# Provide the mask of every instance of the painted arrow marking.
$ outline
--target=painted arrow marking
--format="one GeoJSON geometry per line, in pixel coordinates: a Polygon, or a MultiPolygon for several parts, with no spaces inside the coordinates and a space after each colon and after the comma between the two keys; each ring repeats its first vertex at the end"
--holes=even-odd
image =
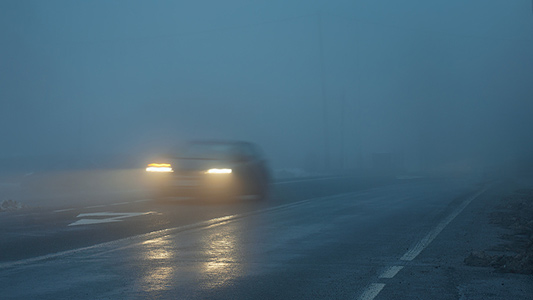
{"type": "Polygon", "coordinates": [[[83,218],[68,225],[69,226],[88,225],[106,223],[115,222],[119,222],[126,218],[134,217],[153,213],[154,212],[132,213],[123,213],[101,212],[96,213],[87,213],[79,214],[76,218],[83,218]],[[87,217],[94,217],[92,218],[85,218],[87,217]]]}

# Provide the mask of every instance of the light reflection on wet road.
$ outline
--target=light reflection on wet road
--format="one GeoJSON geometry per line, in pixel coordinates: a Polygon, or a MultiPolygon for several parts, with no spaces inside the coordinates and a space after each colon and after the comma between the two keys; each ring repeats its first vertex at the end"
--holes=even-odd
{"type": "Polygon", "coordinates": [[[152,270],[142,277],[142,289],[146,292],[166,290],[171,287],[171,279],[176,269],[170,264],[174,252],[170,248],[170,242],[167,236],[146,241],[142,243],[141,250],[145,255],[140,259],[147,261],[148,265],[154,266],[152,270]]]}
{"type": "Polygon", "coordinates": [[[396,260],[446,212],[456,198],[472,192],[478,187],[460,182],[429,182],[389,186],[334,196],[314,198],[242,213],[124,239],[38,261],[0,267],[1,283],[8,298],[47,298],[104,299],[159,298],[185,299],[196,298],[245,299],[268,299],[355,298],[368,283],[367,277],[372,276],[396,260]],[[39,281],[45,275],[49,286],[35,285],[35,289],[27,290],[28,281],[39,281]]]}

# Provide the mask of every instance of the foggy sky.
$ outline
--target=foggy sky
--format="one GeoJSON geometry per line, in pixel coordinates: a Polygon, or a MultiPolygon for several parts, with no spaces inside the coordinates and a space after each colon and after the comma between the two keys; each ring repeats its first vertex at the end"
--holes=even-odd
{"type": "Polygon", "coordinates": [[[323,164],[325,147],[329,153],[330,167],[356,167],[367,163],[371,154],[377,152],[402,153],[410,170],[429,165],[480,164],[490,161],[502,162],[515,157],[529,157],[532,151],[533,107],[533,18],[530,0],[502,1],[424,1],[420,0],[302,1],[35,1],[0,1],[0,133],[3,140],[0,158],[40,154],[55,155],[126,153],[151,153],[188,139],[206,138],[251,140],[260,144],[276,166],[308,167],[323,164]],[[326,100],[326,119],[322,108],[326,100]],[[324,127],[327,133],[327,148],[325,144],[324,127]]]}

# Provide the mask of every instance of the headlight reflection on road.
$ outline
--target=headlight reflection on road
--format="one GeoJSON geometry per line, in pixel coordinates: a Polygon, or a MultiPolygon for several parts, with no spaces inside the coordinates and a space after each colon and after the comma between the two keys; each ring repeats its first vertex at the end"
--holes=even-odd
{"type": "Polygon", "coordinates": [[[175,268],[170,260],[173,256],[172,252],[167,250],[171,246],[169,241],[165,237],[146,241],[142,245],[145,250],[145,259],[148,263],[150,269],[142,279],[142,287],[144,291],[158,291],[170,289],[172,285],[171,278],[175,272],[175,268]]]}
{"type": "Polygon", "coordinates": [[[197,282],[201,282],[202,288],[215,290],[227,286],[250,270],[249,255],[255,251],[249,248],[249,238],[255,239],[249,236],[248,223],[244,222],[224,222],[211,226],[205,227],[152,239],[145,241],[141,244],[137,267],[140,273],[139,280],[136,285],[141,292],[162,292],[175,289],[190,283],[189,279],[193,278],[197,282]]]}
{"type": "Polygon", "coordinates": [[[219,228],[219,230],[208,231],[209,234],[201,239],[206,243],[203,247],[207,261],[203,265],[203,271],[206,282],[208,288],[216,288],[224,286],[226,282],[230,282],[243,274],[243,270],[242,253],[242,242],[238,238],[240,229],[234,227],[241,223],[233,223],[219,228]]]}

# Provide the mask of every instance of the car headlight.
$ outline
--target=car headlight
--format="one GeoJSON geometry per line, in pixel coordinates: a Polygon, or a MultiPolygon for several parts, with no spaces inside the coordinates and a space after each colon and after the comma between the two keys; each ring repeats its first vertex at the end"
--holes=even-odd
{"type": "Polygon", "coordinates": [[[162,164],[156,163],[151,163],[147,165],[146,171],[149,172],[173,172],[173,170],[171,164],[163,163],[162,164]]]}
{"type": "Polygon", "coordinates": [[[226,168],[213,168],[206,171],[206,174],[228,174],[232,173],[232,169],[226,168]]]}

